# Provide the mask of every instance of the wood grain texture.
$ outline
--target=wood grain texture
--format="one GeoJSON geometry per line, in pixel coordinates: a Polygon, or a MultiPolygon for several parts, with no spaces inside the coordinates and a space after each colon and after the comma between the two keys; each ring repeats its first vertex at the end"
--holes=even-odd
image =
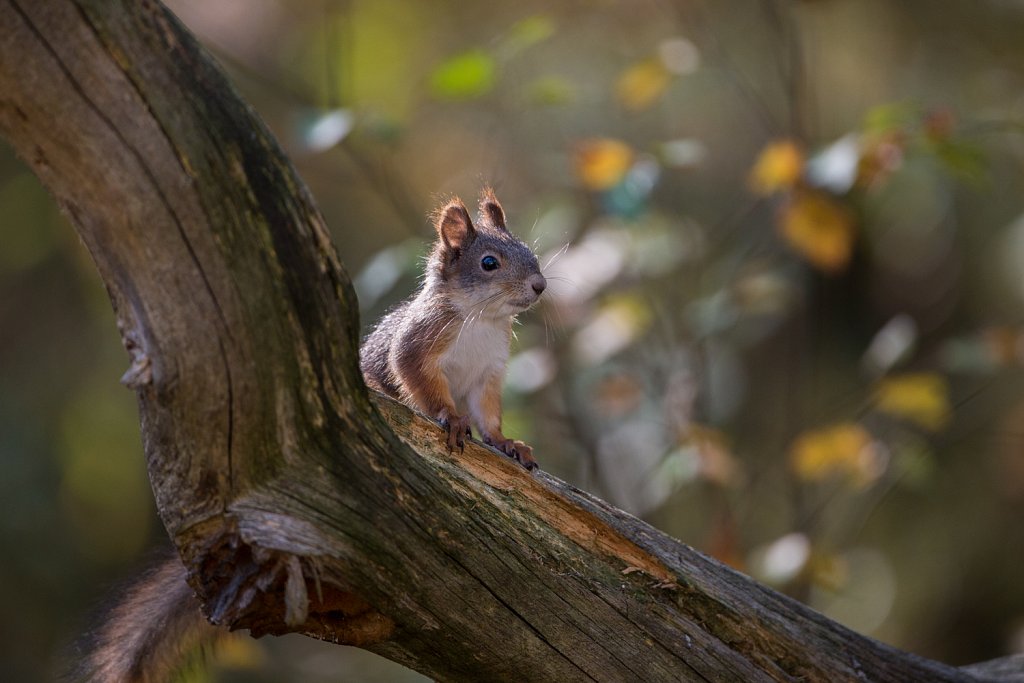
{"type": "Polygon", "coordinates": [[[308,192],[265,128],[177,20],[155,0],[0,0],[0,132],[41,179],[75,224],[106,284],[131,363],[124,381],[138,394],[146,457],[161,516],[182,555],[192,582],[214,622],[259,633],[303,632],[327,640],[358,644],[444,681],[941,681],[1010,680],[1009,673],[968,673],[898,651],[851,631],[701,555],[642,522],[543,473],[535,475],[477,443],[447,454],[439,427],[385,397],[368,395],[357,370],[357,307],[353,291],[308,192]]]}

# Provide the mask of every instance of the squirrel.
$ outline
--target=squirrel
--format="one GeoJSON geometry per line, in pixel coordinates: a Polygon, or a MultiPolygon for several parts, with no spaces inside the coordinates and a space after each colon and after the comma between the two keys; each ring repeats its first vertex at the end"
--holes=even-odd
{"type": "MultiPolygon", "coordinates": [[[[481,195],[479,222],[474,225],[464,204],[455,198],[434,213],[437,238],[429,257],[423,284],[416,294],[387,313],[365,340],[361,349],[361,368],[368,386],[402,401],[440,421],[447,431],[448,449],[463,448],[473,421],[485,441],[531,470],[537,467],[530,447],[520,441],[508,439],[501,432],[501,389],[515,316],[535,304],[547,286],[533,251],[507,230],[503,208],[488,187],[481,195]]],[[[99,629],[89,636],[87,649],[71,679],[91,683],[161,683],[169,681],[189,652],[225,637],[227,630],[208,623],[201,613],[199,601],[186,581],[186,570],[177,556],[165,560],[126,589],[99,629]]]]}
{"type": "Polygon", "coordinates": [[[480,197],[478,224],[474,225],[464,204],[456,197],[433,214],[437,237],[430,254],[420,290],[385,315],[361,346],[361,368],[368,386],[401,401],[439,421],[446,430],[448,450],[464,449],[465,438],[471,436],[470,422],[475,423],[483,442],[512,457],[529,470],[537,468],[531,448],[521,441],[506,438],[501,431],[501,391],[515,316],[533,306],[547,287],[534,251],[508,231],[504,212],[492,189],[486,187],[480,197]]]}

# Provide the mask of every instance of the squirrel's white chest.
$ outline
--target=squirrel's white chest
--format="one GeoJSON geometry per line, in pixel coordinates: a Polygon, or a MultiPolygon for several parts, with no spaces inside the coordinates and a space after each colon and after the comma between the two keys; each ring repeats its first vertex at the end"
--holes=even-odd
{"type": "Polygon", "coordinates": [[[508,322],[504,321],[474,320],[463,326],[450,346],[440,355],[440,366],[449,384],[453,399],[460,408],[472,392],[481,390],[487,379],[496,373],[503,373],[509,356],[510,330],[508,322]]]}

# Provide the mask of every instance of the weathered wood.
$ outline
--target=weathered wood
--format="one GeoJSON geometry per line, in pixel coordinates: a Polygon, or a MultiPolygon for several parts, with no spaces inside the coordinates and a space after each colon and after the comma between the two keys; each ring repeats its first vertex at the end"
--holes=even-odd
{"type": "Polygon", "coordinates": [[[1018,654],[961,667],[963,670],[983,680],[999,681],[1003,683],[1024,683],[1024,654],[1018,654]]]}
{"type": "Polygon", "coordinates": [[[437,426],[384,397],[369,397],[357,372],[357,311],[355,297],[311,198],[268,132],[182,26],[155,0],[0,0],[0,130],[70,215],[105,281],[132,364],[123,380],[137,392],[147,461],[160,513],[213,620],[259,633],[305,632],[316,637],[361,645],[441,680],[630,681],[972,681],[972,674],[909,655],[851,631],[701,555],[642,522],[542,473],[535,476],[479,444],[448,455],[437,426]]]}

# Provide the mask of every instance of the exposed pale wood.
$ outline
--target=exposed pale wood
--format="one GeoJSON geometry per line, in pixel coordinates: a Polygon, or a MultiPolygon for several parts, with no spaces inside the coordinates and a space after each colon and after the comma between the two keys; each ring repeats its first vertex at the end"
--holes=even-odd
{"type": "Polygon", "coordinates": [[[355,296],[308,193],[265,129],[177,21],[154,0],[0,0],[0,130],[70,215],[106,283],[132,363],[124,381],[137,391],[148,467],[162,518],[185,560],[193,583],[216,621],[264,634],[299,630],[325,639],[362,645],[441,680],[630,681],[971,681],[971,674],[901,652],[854,633],[714,562],[621,511],[542,473],[533,475],[479,444],[448,455],[437,426],[386,398],[368,396],[356,369],[357,315],[355,296]]]}

